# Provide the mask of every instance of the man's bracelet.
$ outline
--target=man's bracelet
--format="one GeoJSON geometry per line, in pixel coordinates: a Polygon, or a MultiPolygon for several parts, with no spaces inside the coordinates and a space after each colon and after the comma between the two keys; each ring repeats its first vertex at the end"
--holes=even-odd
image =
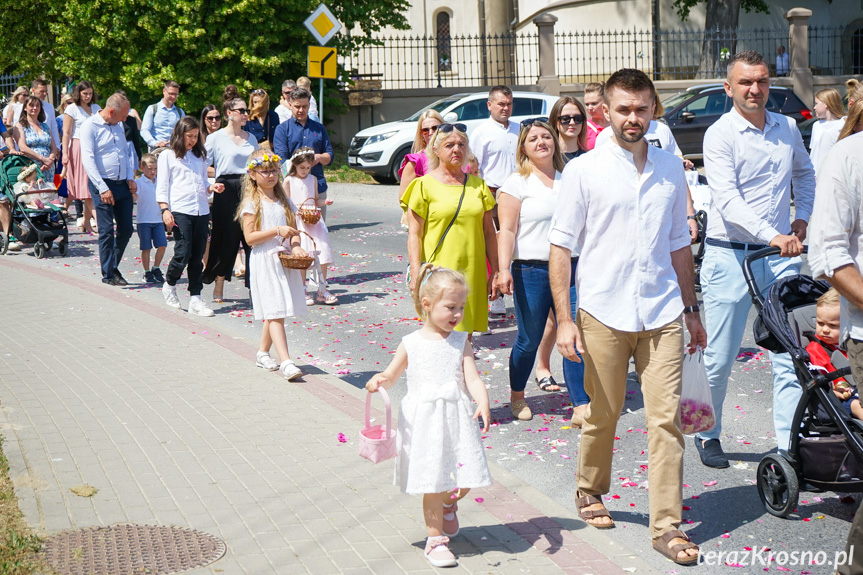
{"type": "Polygon", "coordinates": [[[168,208],[162,208],[161,211],[162,214],[166,213],[164,212],[171,210],[168,208]]]}
{"type": "Polygon", "coordinates": [[[697,216],[695,215],[688,215],[687,218],[687,220],[697,220],[697,216]]]}
{"type": "Polygon", "coordinates": [[[695,305],[691,306],[686,306],[683,311],[684,314],[695,313],[699,313],[700,309],[699,305],[695,305]]]}

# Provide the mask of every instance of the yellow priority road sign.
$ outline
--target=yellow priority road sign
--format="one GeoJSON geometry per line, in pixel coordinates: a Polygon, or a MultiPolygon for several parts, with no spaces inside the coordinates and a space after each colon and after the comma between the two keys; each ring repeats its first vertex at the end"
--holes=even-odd
{"type": "Polygon", "coordinates": [[[308,46],[308,76],[311,78],[318,78],[335,79],[337,76],[337,49],[331,48],[316,46],[308,46]]]}

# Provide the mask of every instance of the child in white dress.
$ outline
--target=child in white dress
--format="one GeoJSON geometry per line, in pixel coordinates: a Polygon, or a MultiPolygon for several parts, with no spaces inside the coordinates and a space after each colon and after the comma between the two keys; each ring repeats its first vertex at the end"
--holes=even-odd
{"type": "MultiPolygon", "coordinates": [[[[287,164],[288,172],[284,182],[285,191],[293,203],[299,207],[311,208],[311,203],[306,200],[312,199],[316,208],[321,209],[325,204],[325,200],[318,197],[317,178],[309,173],[314,164],[315,151],[309,147],[303,147],[296,150],[287,164]]],[[[316,224],[308,224],[297,217],[297,229],[305,232],[314,239],[314,244],[307,236],[301,236],[301,245],[308,253],[317,248],[324,285],[318,285],[317,297],[306,296],[306,305],[312,305],[316,302],[331,305],[338,303],[338,299],[326,289],[327,266],[335,261],[327,227],[322,217],[316,224]]],[[[303,270],[303,279],[305,283],[306,275],[303,270]]]]}
{"type": "Polygon", "coordinates": [[[467,284],[462,274],[425,263],[420,271],[414,296],[416,309],[426,321],[421,329],[404,337],[392,361],[384,372],[375,375],[366,385],[368,392],[391,388],[407,368],[408,391],[401,403],[397,440],[397,453],[394,482],[407,494],[423,494],[423,509],[428,536],[424,554],[430,563],[437,567],[455,566],[457,560],[448,548],[449,538],[458,534],[457,503],[472,488],[492,485],[476,418],[482,417],[484,431],[488,431],[490,420],[489,400],[485,386],[478,374],[467,332],[452,331],[462,318],[467,298],[467,284]],[[474,411],[470,397],[478,404],[474,411]]]}
{"type": "Polygon", "coordinates": [[[250,256],[251,269],[250,289],[255,320],[264,320],[259,351],[256,356],[256,366],[271,370],[280,370],[289,381],[303,374],[290,358],[284,324],[285,318],[305,314],[304,285],[299,270],[283,268],[278,256],[282,242],[287,239],[292,253],[296,256],[307,256],[301,246],[294,215],[296,208],[286,195],[280,181],[279,163],[281,158],[269,151],[257,150],[250,157],[237,217],[241,224],[246,242],[253,247],[250,256]],[[275,345],[281,364],[277,365],[269,354],[269,349],[275,345]]]}

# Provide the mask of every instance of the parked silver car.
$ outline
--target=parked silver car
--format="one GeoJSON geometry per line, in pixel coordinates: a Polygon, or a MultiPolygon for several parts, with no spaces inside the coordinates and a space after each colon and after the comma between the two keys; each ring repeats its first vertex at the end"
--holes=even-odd
{"type": "MultiPolygon", "coordinates": [[[[397,183],[399,170],[405,155],[409,153],[416,134],[416,127],[419,116],[427,109],[437,110],[448,123],[458,122],[463,123],[468,127],[468,136],[478,124],[489,117],[488,92],[462,93],[441,99],[418,111],[410,117],[400,121],[386,123],[359,131],[352,139],[348,151],[348,163],[351,167],[370,174],[379,183],[397,183]]],[[[527,118],[548,115],[558,97],[534,92],[513,92],[513,111],[510,120],[517,122],[527,118]]]]}

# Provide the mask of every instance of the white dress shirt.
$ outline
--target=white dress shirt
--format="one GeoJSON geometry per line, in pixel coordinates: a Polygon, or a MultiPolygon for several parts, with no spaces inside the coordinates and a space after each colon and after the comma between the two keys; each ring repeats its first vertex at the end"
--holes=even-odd
{"type": "Polygon", "coordinates": [[[832,121],[820,120],[812,125],[810,145],[810,157],[815,171],[816,183],[819,175],[819,172],[830,151],[837,141],[842,128],[845,122],[845,117],[832,121]]]}
{"type": "MultiPolygon", "coordinates": [[[[548,236],[561,187],[561,172],[556,172],[552,188],[547,187],[539,177],[532,173],[526,177],[515,171],[507,178],[499,189],[499,193],[506,193],[521,202],[512,260],[529,260],[548,261],[549,256],[548,236]]],[[[573,252],[573,257],[579,254],[573,252]]]]}
{"type": "MultiPolygon", "coordinates": [[[[683,155],[669,127],[663,122],[659,122],[655,120],[651,120],[644,138],[652,145],[678,156],[683,155]]],[[[613,130],[609,128],[600,132],[596,138],[595,147],[600,146],[612,140],[613,130]]]]}
{"type": "Polygon", "coordinates": [[[776,63],[776,75],[788,75],[790,68],[790,54],[786,51],[781,54],[777,54],[775,61],[776,63]]]}
{"type": "Polygon", "coordinates": [[[199,158],[191,152],[187,152],[183,158],[177,158],[173,151],[169,149],[159,155],[156,185],[156,203],[166,203],[171,211],[188,215],[209,215],[207,165],[206,158],[199,158]]]}
{"type": "Polygon", "coordinates": [[[278,116],[281,124],[287,121],[292,118],[292,110],[288,107],[287,107],[280,103],[274,110],[278,116]]]}
{"type": "Polygon", "coordinates": [[[794,185],[796,218],[809,222],[816,188],[812,164],[794,119],[767,111],[764,131],[757,129],[733,108],[707,129],[704,139],[704,161],[711,197],[707,236],[721,240],[768,245],[773,238],[781,234],[790,234],[790,217],[791,185],[794,185]]]}
{"type": "Polygon", "coordinates": [[[608,327],[621,331],[634,332],[659,328],[675,320],[683,311],[681,292],[670,254],[691,244],[686,217],[686,180],[681,159],[654,146],[648,146],[646,163],[640,176],[632,155],[614,142],[569,161],[563,172],[560,195],[548,239],[553,244],[581,254],[576,269],[576,286],[579,307],[608,327]]]}
{"type": "Polygon", "coordinates": [[[56,121],[56,111],[49,101],[47,99],[42,101],[42,108],[45,114],[45,121],[49,126],[50,131],[55,144],[59,151],[61,148],[62,142],[59,135],[59,132],[56,121]]]}
{"type": "MultiPolygon", "coordinates": [[[[824,176],[818,181],[810,232],[809,262],[814,278],[832,278],[835,270],[847,265],[854,265],[858,271],[863,271],[863,132],[846,138],[836,144],[824,164],[824,176]]],[[[844,340],[848,335],[857,340],[863,340],[863,310],[851,304],[843,297],[841,301],[840,322],[844,340]]]]}
{"type": "Polygon", "coordinates": [[[134,160],[128,153],[123,123],[111,125],[106,122],[99,113],[95,113],[82,123],[78,134],[80,139],[82,163],[91,183],[101,195],[109,189],[103,179],[116,180],[133,180],[135,171],[134,160]]]}
{"type": "Polygon", "coordinates": [[[489,117],[475,128],[470,136],[469,147],[477,158],[480,174],[490,188],[499,188],[503,183],[516,169],[516,162],[515,158],[520,127],[518,123],[509,120],[506,127],[489,117]]]}

